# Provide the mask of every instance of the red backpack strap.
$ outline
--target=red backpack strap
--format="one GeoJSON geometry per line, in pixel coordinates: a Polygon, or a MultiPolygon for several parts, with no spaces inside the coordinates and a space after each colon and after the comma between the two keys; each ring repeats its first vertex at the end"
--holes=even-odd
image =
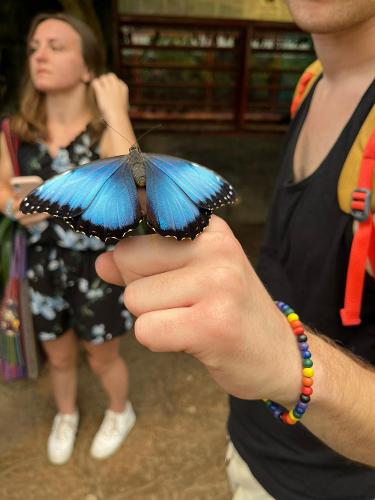
{"type": "Polygon", "coordinates": [[[20,170],[18,160],[18,154],[19,140],[17,136],[11,131],[9,118],[5,118],[1,124],[1,128],[4,134],[8,148],[13,168],[13,176],[20,176],[20,170]]]}
{"type": "Polygon", "coordinates": [[[371,208],[372,182],[375,165],[375,129],[365,147],[360,167],[358,186],[352,193],[351,208],[351,213],[359,225],[358,229],[354,235],[352,243],[346,280],[346,284],[344,306],[340,311],[342,322],[344,326],[348,326],[357,325],[361,323],[360,315],[367,258],[369,258],[372,271],[375,272],[375,229],[373,215],[371,208]]]}

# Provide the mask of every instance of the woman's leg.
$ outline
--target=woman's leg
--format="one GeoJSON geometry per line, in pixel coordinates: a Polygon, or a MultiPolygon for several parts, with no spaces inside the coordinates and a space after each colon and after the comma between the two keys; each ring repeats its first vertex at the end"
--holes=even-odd
{"type": "Polygon", "coordinates": [[[54,419],[47,444],[47,453],[49,461],[60,465],[66,463],[70,458],[72,454],[78,426],[79,415],[76,407],[77,385],[77,363],[78,342],[75,335],[72,330],[69,330],[55,340],[41,342],[48,358],[53,393],[58,411],[54,419]]]}
{"type": "Polygon", "coordinates": [[[83,340],[83,345],[87,353],[90,366],[93,371],[98,377],[103,387],[107,394],[109,401],[108,408],[114,412],[119,413],[123,412],[128,395],[129,384],[128,377],[128,370],[123,358],[119,355],[120,338],[116,338],[99,344],[93,344],[83,340]]]}
{"type": "Polygon", "coordinates": [[[73,414],[76,410],[77,384],[77,364],[78,342],[73,330],[70,329],[56,339],[51,341],[42,342],[43,348],[47,355],[52,385],[52,389],[58,412],[65,414],[73,414]]]}
{"type": "Polygon", "coordinates": [[[88,354],[88,358],[91,368],[99,378],[101,383],[107,394],[109,400],[108,407],[101,425],[94,438],[90,450],[91,456],[97,459],[106,459],[118,450],[135,424],[136,418],[131,403],[127,401],[128,391],[128,371],[124,361],[119,354],[119,349],[120,339],[116,338],[99,344],[94,344],[84,341],[84,346],[88,354]]]}

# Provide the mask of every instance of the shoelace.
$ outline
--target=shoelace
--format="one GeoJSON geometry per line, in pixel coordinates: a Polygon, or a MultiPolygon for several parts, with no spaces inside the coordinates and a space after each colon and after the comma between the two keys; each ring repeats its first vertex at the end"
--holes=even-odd
{"type": "Polygon", "coordinates": [[[69,437],[70,437],[71,434],[75,432],[75,427],[74,423],[70,418],[63,415],[59,415],[56,422],[55,429],[55,434],[57,439],[59,440],[63,440],[69,437]]]}
{"type": "Polygon", "coordinates": [[[105,417],[105,419],[103,423],[103,432],[105,435],[110,437],[119,433],[119,420],[118,416],[113,413],[108,413],[105,417]]]}

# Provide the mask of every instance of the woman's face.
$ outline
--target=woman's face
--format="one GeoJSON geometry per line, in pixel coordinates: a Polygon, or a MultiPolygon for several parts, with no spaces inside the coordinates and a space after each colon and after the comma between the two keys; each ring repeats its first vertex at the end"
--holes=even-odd
{"type": "Polygon", "coordinates": [[[59,93],[68,91],[85,82],[90,81],[90,74],[83,59],[82,53],[80,36],[68,23],[55,19],[48,19],[39,24],[29,42],[29,66],[31,79],[36,89],[42,92],[51,93],[59,93]]]}

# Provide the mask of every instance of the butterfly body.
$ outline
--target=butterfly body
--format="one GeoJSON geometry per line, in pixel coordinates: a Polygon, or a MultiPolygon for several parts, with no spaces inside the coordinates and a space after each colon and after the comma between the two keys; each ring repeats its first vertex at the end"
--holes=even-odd
{"type": "Polygon", "coordinates": [[[134,179],[137,186],[141,188],[146,186],[146,172],[144,160],[141,151],[137,145],[132,145],[129,150],[129,163],[132,173],[134,179]]]}
{"type": "Polygon", "coordinates": [[[183,159],[164,155],[142,153],[136,144],[130,148],[128,155],[104,159],[75,168],[48,180],[29,194],[21,203],[21,209],[25,214],[46,212],[53,216],[63,218],[73,229],[106,241],[113,238],[120,239],[137,227],[141,220],[145,218],[149,226],[155,231],[164,236],[170,236],[180,239],[188,238],[193,239],[207,226],[213,210],[227,204],[233,203],[236,197],[233,187],[219,175],[203,166],[183,159]],[[144,214],[140,206],[138,192],[141,187],[146,189],[146,205],[144,214]]]}

